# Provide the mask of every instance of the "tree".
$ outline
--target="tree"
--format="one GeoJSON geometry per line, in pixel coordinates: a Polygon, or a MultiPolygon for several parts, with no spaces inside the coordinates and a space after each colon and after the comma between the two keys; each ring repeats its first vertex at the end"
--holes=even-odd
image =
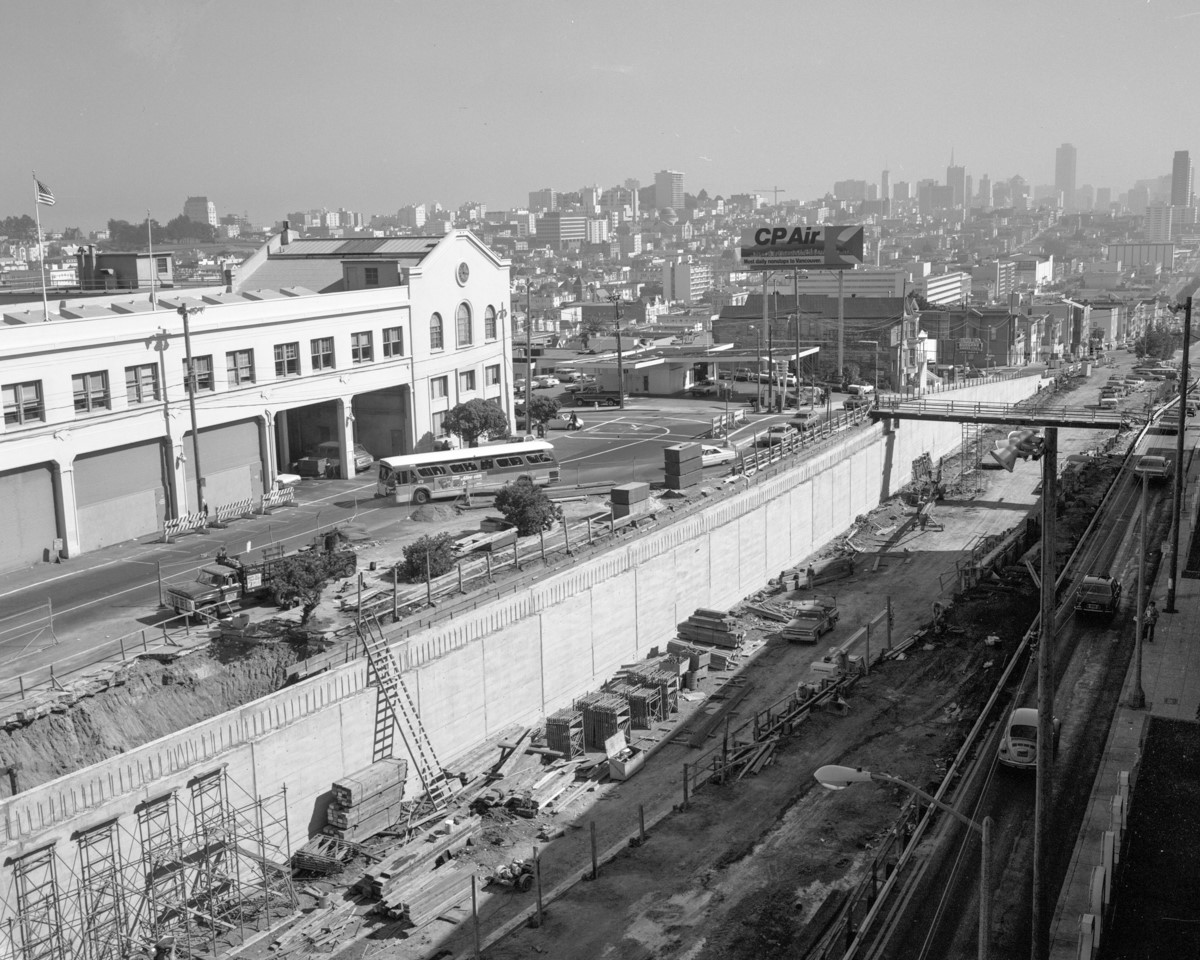
{"type": "Polygon", "coordinates": [[[445,432],[461,437],[468,446],[476,447],[481,437],[495,439],[509,435],[509,422],[506,413],[498,404],[483,399],[475,399],[457,405],[446,414],[443,425],[445,432]]]}
{"type": "Polygon", "coordinates": [[[527,412],[528,423],[542,425],[556,418],[560,410],[560,405],[557,399],[543,395],[536,395],[531,400],[527,412]]]}
{"type": "Polygon", "coordinates": [[[399,566],[400,574],[409,582],[420,582],[425,580],[427,575],[432,579],[442,575],[453,569],[455,561],[453,550],[454,538],[448,533],[442,533],[435,536],[424,536],[404,547],[404,561],[399,566]]]}
{"type": "Polygon", "coordinates": [[[1157,322],[1150,325],[1145,331],[1135,342],[1135,354],[1139,359],[1148,356],[1153,358],[1170,359],[1174,353],[1182,344],[1182,334],[1171,330],[1165,323],[1157,322]]]}
{"type": "Polygon", "coordinates": [[[516,526],[519,536],[527,536],[553,528],[555,521],[562,519],[562,509],[547,496],[544,491],[529,479],[523,477],[502,487],[497,493],[494,502],[495,506],[508,521],[516,526]]]}
{"type": "Polygon", "coordinates": [[[331,573],[326,554],[312,549],[280,560],[273,572],[269,590],[270,598],[272,602],[285,609],[299,602],[302,606],[301,624],[306,625],[321,599],[323,592],[331,577],[331,573]]]}

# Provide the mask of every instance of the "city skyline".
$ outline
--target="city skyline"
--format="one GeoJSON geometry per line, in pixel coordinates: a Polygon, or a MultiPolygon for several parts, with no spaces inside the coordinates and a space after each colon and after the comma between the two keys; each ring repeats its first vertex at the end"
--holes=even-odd
{"type": "Polygon", "coordinates": [[[348,9],[306,0],[239,5],[223,0],[188,7],[124,0],[102,8],[72,0],[10,10],[0,48],[12,73],[29,81],[0,107],[8,147],[0,191],[0,216],[33,214],[33,169],[59,202],[41,211],[45,229],[100,229],[108,219],[165,221],[179,215],[188,196],[208,196],[221,214],[248,212],[252,221],[269,225],[294,209],[326,206],[386,215],[409,203],[478,201],[491,209],[524,208],[531,190],[613,186],[633,177],[648,186],[660,170],[680,171],[687,193],[780,193],[782,200],[813,199],[846,178],[874,182],[886,168],[893,183],[943,178],[950,153],[975,184],[1021,175],[1031,186],[1055,183],[1055,149],[1064,142],[1076,147],[1078,184],[1123,194],[1137,181],[1170,175],[1175,152],[1192,148],[1177,119],[1190,114],[1184,84],[1114,83],[1108,58],[1062,56],[1064,41],[1084,50],[1118,49],[1125,64],[1160,56],[1164,36],[1185,47],[1200,37],[1200,16],[1184,1],[1073,0],[1050,7],[1035,5],[1038,29],[1018,41],[997,36],[993,7],[933,0],[902,9],[871,1],[854,13],[803,4],[772,10],[771,38],[795,38],[797,52],[773,55],[756,22],[711,1],[565,7],[553,3],[409,5],[365,2],[348,9]],[[965,47],[974,81],[910,66],[965,47]],[[1114,138],[1113,121],[1135,118],[1138,129],[1114,138]],[[1035,77],[1011,68],[1015,60],[1040,63],[1035,77]],[[38,42],[51,20],[56,24],[53,46],[38,42]],[[899,78],[910,78],[910,88],[897,97],[899,78]]]}

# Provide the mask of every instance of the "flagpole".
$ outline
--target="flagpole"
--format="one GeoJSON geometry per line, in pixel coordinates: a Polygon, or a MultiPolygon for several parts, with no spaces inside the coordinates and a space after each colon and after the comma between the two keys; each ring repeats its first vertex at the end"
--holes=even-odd
{"type": "Polygon", "coordinates": [[[48,305],[45,268],[45,252],[40,224],[40,210],[38,181],[34,171],[33,176],[35,183],[35,219],[37,226],[38,245],[43,305],[43,316],[44,322],[48,322],[48,305]]]}
{"type": "Polygon", "coordinates": [[[155,285],[155,278],[156,272],[153,251],[150,212],[147,207],[147,228],[149,255],[150,277],[150,303],[153,311],[156,310],[155,285]]]}

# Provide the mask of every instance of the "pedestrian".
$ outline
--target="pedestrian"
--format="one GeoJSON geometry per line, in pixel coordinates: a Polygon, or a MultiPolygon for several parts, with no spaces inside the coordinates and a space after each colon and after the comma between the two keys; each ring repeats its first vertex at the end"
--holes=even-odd
{"type": "Polygon", "coordinates": [[[806,585],[808,590],[812,590],[815,585],[815,570],[811,565],[807,568],[806,575],[806,585]]]}
{"type": "Polygon", "coordinates": [[[1153,642],[1155,629],[1159,614],[1155,601],[1151,599],[1145,608],[1143,621],[1144,625],[1143,630],[1143,636],[1146,642],[1153,642]]]}

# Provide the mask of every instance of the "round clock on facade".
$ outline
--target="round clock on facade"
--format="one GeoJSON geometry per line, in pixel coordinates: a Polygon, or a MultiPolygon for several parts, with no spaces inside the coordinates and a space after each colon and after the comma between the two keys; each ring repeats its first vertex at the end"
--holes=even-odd
{"type": "Polygon", "coordinates": [[[457,268],[457,280],[460,285],[464,285],[468,282],[470,271],[468,264],[465,262],[461,262],[457,268]]]}

